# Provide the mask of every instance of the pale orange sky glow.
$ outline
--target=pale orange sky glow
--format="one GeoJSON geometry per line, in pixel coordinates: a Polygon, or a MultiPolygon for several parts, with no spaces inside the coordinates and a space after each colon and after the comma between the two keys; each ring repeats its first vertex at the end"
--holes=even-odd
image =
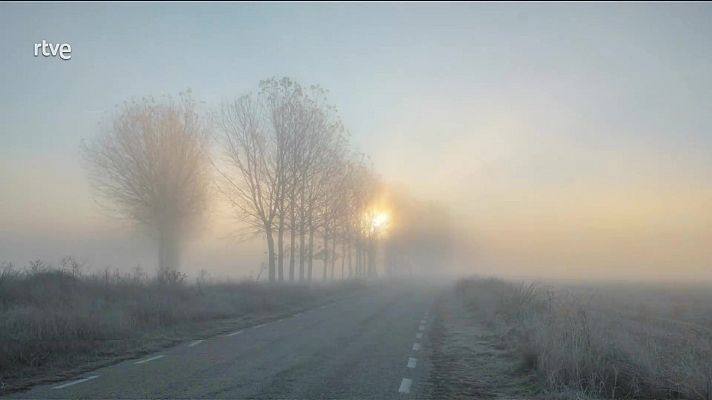
{"type": "MultiPolygon", "coordinates": [[[[100,269],[109,264],[125,269],[156,264],[150,242],[127,222],[109,218],[96,206],[79,157],[80,141],[96,136],[103,116],[117,104],[135,96],[175,94],[189,86],[207,113],[224,99],[242,95],[270,76],[289,76],[306,85],[314,83],[323,86],[338,109],[356,150],[368,154],[385,190],[379,205],[388,234],[423,228],[415,210],[398,210],[399,195],[423,204],[434,203],[447,220],[437,229],[452,229],[456,263],[443,269],[536,278],[712,281],[712,77],[712,7],[700,4],[650,4],[644,8],[629,4],[419,4],[300,4],[278,6],[225,4],[210,9],[176,4],[169,14],[156,3],[137,10],[115,4],[95,5],[91,13],[69,4],[51,4],[38,16],[19,5],[0,5],[1,68],[0,127],[0,258],[22,265],[36,258],[55,260],[71,254],[100,269]],[[35,59],[28,50],[38,34],[73,40],[74,58],[61,64],[35,59]],[[233,47],[225,51],[225,37],[233,47]]],[[[219,193],[214,192],[205,222],[194,234],[184,256],[187,270],[239,276],[255,273],[264,259],[263,239],[236,240],[240,227],[219,193]]]]}

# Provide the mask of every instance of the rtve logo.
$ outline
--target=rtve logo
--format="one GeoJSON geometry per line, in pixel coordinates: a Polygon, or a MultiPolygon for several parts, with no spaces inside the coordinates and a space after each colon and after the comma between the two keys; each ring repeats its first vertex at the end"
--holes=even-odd
{"type": "Polygon", "coordinates": [[[58,57],[63,60],[71,60],[71,45],[66,43],[58,44],[47,43],[46,39],[41,41],[43,42],[34,44],[34,56],[38,57],[40,54],[45,57],[58,57]]]}

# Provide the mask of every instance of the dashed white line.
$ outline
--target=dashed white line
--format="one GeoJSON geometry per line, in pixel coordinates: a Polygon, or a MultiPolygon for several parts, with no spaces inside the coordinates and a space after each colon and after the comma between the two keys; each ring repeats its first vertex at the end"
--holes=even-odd
{"type": "Polygon", "coordinates": [[[420,325],[418,329],[421,331],[424,331],[425,327],[424,325],[420,325]]]}
{"type": "Polygon", "coordinates": [[[412,348],[415,352],[416,351],[420,350],[421,347],[419,343],[414,343],[412,348]]]}
{"type": "Polygon", "coordinates": [[[422,339],[423,335],[422,333],[416,333],[416,339],[422,339]]]}
{"type": "Polygon", "coordinates": [[[234,336],[242,333],[243,331],[244,330],[240,330],[224,335],[229,337],[231,336],[234,336]]]}
{"type": "Polygon", "coordinates": [[[193,347],[205,341],[203,340],[195,340],[195,341],[189,344],[188,347],[193,347]]]}
{"type": "Polygon", "coordinates": [[[155,360],[165,357],[164,355],[159,355],[152,357],[135,362],[135,364],[142,364],[155,360]]]}
{"type": "Polygon", "coordinates": [[[426,324],[427,322],[428,321],[424,319],[419,322],[422,324],[426,324]]]}
{"type": "Polygon", "coordinates": [[[264,324],[260,324],[253,327],[255,329],[263,327],[267,325],[267,323],[262,323],[264,324]]]}
{"type": "Polygon", "coordinates": [[[412,384],[412,380],[407,378],[402,378],[402,380],[400,386],[398,390],[399,393],[410,393],[410,388],[412,384]]]}
{"type": "Polygon", "coordinates": [[[415,368],[416,366],[417,360],[415,358],[411,357],[409,357],[407,365],[408,368],[415,368]]]}
{"type": "Polygon", "coordinates": [[[63,384],[52,387],[51,389],[60,389],[78,384],[91,380],[98,378],[98,375],[94,375],[84,378],[80,379],[63,384]]]}

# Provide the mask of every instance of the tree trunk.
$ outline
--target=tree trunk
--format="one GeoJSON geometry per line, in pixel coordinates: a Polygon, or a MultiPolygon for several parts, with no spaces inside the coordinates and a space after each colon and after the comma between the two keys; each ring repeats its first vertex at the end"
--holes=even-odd
{"type": "Polygon", "coordinates": [[[352,242],[350,238],[347,241],[348,264],[348,277],[351,278],[353,277],[353,273],[352,252],[352,242]]]}
{"type": "Polygon", "coordinates": [[[267,229],[266,233],[268,248],[268,273],[269,281],[274,283],[275,279],[275,257],[274,240],[273,236],[272,229],[267,229]]]}
{"type": "Polygon", "coordinates": [[[170,226],[159,227],[158,252],[158,273],[159,279],[170,279],[169,274],[175,271],[178,271],[180,266],[179,247],[178,238],[175,229],[169,225],[170,226]]]}
{"type": "Polygon", "coordinates": [[[368,256],[368,252],[367,243],[364,241],[362,244],[362,259],[361,271],[362,277],[366,277],[367,275],[368,256]]]}
{"type": "Polygon", "coordinates": [[[314,237],[314,230],[312,217],[310,213],[309,228],[309,236],[308,259],[308,281],[312,281],[313,263],[313,259],[314,237]]]}
{"type": "Polygon", "coordinates": [[[336,235],[333,235],[332,238],[331,256],[330,260],[331,266],[331,281],[335,280],[335,272],[336,252],[336,235]]]}
{"type": "Polygon", "coordinates": [[[305,222],[304,201],[304,188],[300,192],[300,202],[301,206],[300,213],[300,219],[299,223],[300,227],[300,245],[299,272],[299,280],[302,281],[305,279],[305,252],[306,254],[305,239],[306,229],[305,222]]]}
{"type": "Polygon", "coordinates": [[[325,230],[323,238],[323,248],[324,252],[323,265],[323,281],[327,281],[328,258],[329,260],[328,253],[328,233],[325,227],[325,230]]]}
{"type": "Polygon", "coordinates": [[[277,263],[278,280],[283,282],[284,278],[284,248],[283,244],[284,240],[284,217],[282,212],[279,218],[278,234],[277,253],[278,258],[277,263]]]}
{"type": "Polygon", "coordinates": [[[356,277],[360,277],[361,257],[362,256],[361,249],[360,241],[357,239],[355,243],[355,253],[356,251],[355,258],[355,275],[356,277]]]}
{"type": "Polygon", "coordinates": [[[371,238],[368,242],[368,248],[367,246],[368,254],[368,265],[367,274],[369,278],[375,278],[377,274],[376,271],[376,245],[375,240],[371,238]]]}
{"type": "Polygon", "coordinates": [[[341,246],[341,280],[345,280],[345,271],[346,251],[345,252],[346,245],[346,240],[343,240],[341,246]]]}
{"type": "Polygon", "coordinates": [[[292,204],[291,209],[291,217],[290,224],[291,222],[290,233],[290,248],[289,271],[289,280],[293,282],[295,278],[295,266],[296,234],[296,225],[294,207],[292,204]]]}

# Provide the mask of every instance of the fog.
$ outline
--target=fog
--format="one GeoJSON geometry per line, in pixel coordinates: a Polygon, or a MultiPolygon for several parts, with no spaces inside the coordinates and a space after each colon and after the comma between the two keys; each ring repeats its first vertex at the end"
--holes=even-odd
{"type": "MultiPolygon", "coordinates": [[[[379,272],[393,267],[386,262],[394,251],[412,258],[408,271],[492,275],[524,278],[579,280],[710,281],[712,252],[712,118],[708,109],[712,96],[711,7],[700,4],[658,4],[642,9],[631,4],[510,6],[502,4],[271,5],[249,4],[142,6],[49,4],[41,10],[20,4],[1,4],[0,9],[0,70],[0,188],[0,259],[22,265],[36,258],[54,262],[69,254],[100,270],[108,265],[127,271],[139,264],[150,271],[157,267],[155,240],[132,220],[111,217],[99,206],[80,152],[81,143],[97,137],[120,103],[143,96],[173,95],[190,88],[199,113],[211,122],[221,103],[255,91],[261,79],[288,76],[306,87],[315,83],[325,89],[350,137],[349,151],[364,153],[379,183],[373,206],[390,216],[378,244],[379,272]],[[72,43],[72,60],[34,58],[31,44],[44,39],[72,43]]],[[[204,268],[216,276],[255,277],[268,258],[263,235],[245,235],[245,226],[222,191],[212,185],[202,217],[185,242],[180,269],[193,275],[204,268]]],[[[221,151],[217,140],[210,145],[216,160],[221,151]]],[[[321,265],[317,259],[314,272],[320,279],[321,265]]]]}

